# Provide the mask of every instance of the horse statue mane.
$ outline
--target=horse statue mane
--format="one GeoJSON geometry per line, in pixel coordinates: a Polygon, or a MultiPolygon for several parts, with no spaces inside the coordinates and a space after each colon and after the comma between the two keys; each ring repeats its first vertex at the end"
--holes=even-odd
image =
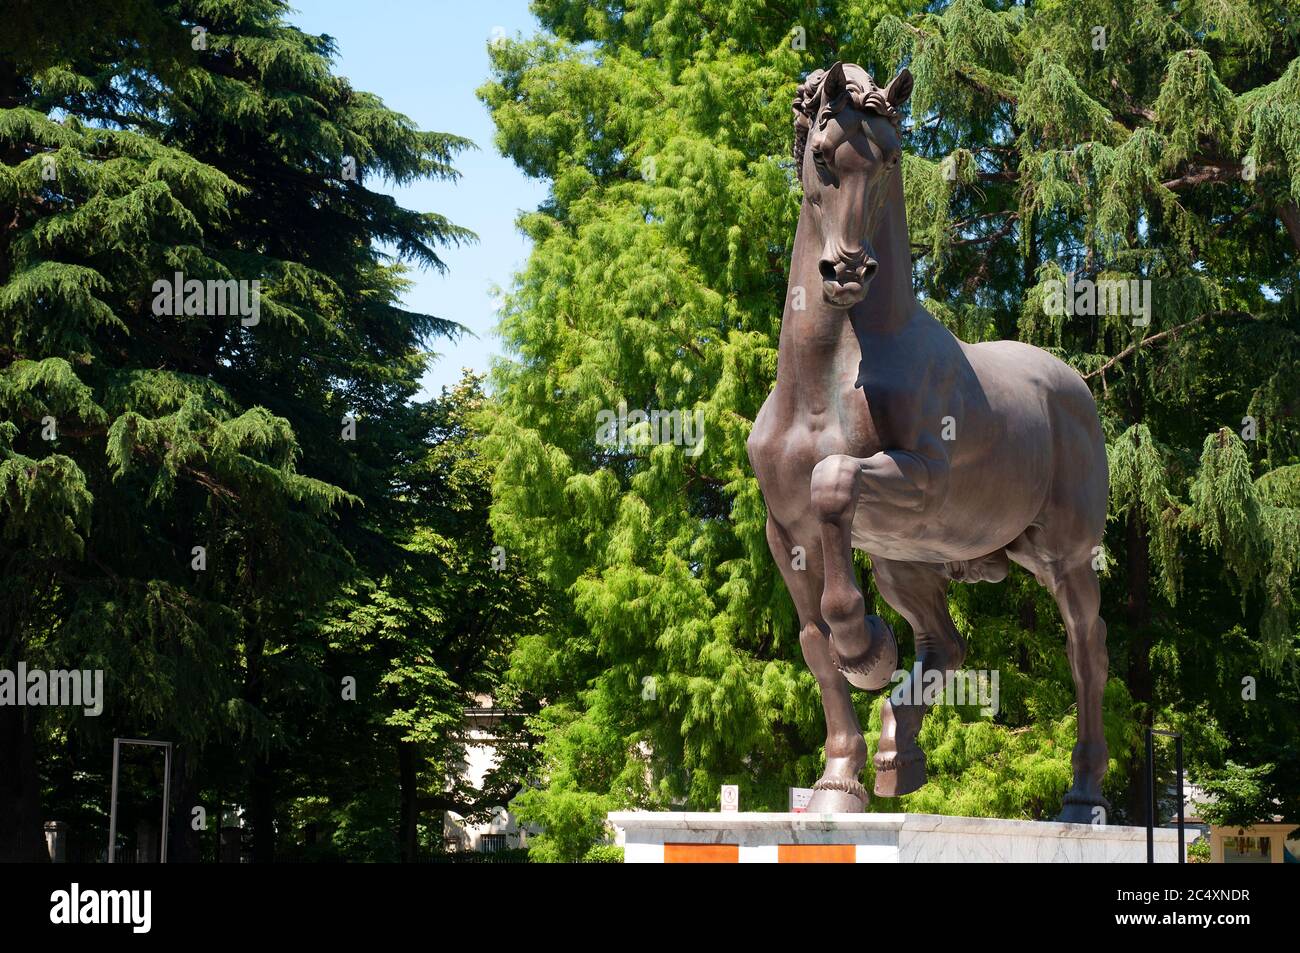
{"type": "MultiPolygon", "coordinates": [[[[796,170],[801,169],[809,130],[817,116],[817,105],[828,70],[818,69],[812,72],[798,85],[793,103],[794,125],[793,156],[796,170]]],[[[888,119],[898,128],[901,121],[901,113],[886,97],[886,90],[878,85],[866,71],[854,65],[847,65],[845,69],[848,91],[852,104],[864,112],[869,111],[888,119]]],[[[905,69],[900,74],[911,84],[911,73],[905,69]]],[[[825,104],[823,110],[831,110],[834,104],[825,104]]]]}

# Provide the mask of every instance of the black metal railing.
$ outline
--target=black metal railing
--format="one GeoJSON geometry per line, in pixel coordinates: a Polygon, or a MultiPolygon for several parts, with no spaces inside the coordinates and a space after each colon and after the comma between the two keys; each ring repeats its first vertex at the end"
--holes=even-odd
{"type": "Polygon", "coordinates": [[[1183,748],[1181,733],[1152,728],[1148,728],[1146,742],[1147,820],[1147,863],[1155,863],[1154,838],[1154,829],[1157,806],[1155,792],[1154,751],[1154,736],[1157,734],[1175,739],[1176,780],[1178,807],[1178,854],[1177,863],[1185,863],[1184,822],[1183,748]]]}

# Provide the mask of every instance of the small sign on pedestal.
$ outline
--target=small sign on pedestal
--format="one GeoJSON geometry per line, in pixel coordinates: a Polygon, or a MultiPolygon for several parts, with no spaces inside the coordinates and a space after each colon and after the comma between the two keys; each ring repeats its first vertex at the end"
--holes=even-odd
{"type": "Polygon", "coordinates": [[[721,788],[721,810],[724,812],[738,812],[739,808],[739,792],[738,785],[723,785],[721,788]]]}
{"type": "Polygon", "coordinates": [[[793,787],[789,789],[789,810],[793,813],[800,813],[805,812],[814,792],[812,788],[797,788],[793,787]]]}

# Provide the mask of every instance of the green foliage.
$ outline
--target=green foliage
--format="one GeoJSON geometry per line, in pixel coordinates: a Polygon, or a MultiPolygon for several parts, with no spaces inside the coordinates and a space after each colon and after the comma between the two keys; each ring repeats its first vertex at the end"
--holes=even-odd
{"type": "Polygon", "coordinates": [[[543,832],[530,838],[529,855],[532,861],[544,863],[562,863],[585,859],[593,849],[592,844],[605,834],[605,815],[612,806],[607,798],[587,792],[557,789],[544,794],[536,790],[526,790],[513,800],[512,809],[523,822],[542,825],[543,832]]]}
{"type": "Polygon", "coordinates": [[[1248,826],[1273,819],[1269,796],[1269,777],[1276,767],[1270,763],[1248,768],[1228,760],[1223,768],[1205,772],[1201,783],[1206,794],[1212,799],[1198,806],[1199,814],[1213,826],[1248,826]]]}
{"type": "MultiPolygon", "coordinates": [[[[488,567],[487,473],[470,420],[483,401],[476,380],[425,406],[415,403],[433,339],[459,334],[457,323],[403,308],[407,265],[441,268],[440,248],[473,237],[438,214],[404,209],[372,183],[457,178],[452,162],[470,143],[454,135],[425,131],[333,72],[333,41],[292,28],[281,0],[122,0],[69,3],[7,5],[0,40],[0,550],[0,664],[104,669],[107,700],[100,720],[49,710],[4,723],[0,761],[10,766],[31,745],[41,772],[0,793],[0,856],[30,856],[42,818],[103,797],[111,736],[160,737],[178,744],[174,795],[181,803],[244,807],[258,860],[273,856],[277,826],[289,856],[396,859],[399,803],[416,806],[416,839],[440,849],[442,809],[473,815],[507,799],[528,770],[527,738],[509,724],[501,730],[521,742],[480,792],[460,776],[464,706],[497,685],[516,627],[545,632],[544,606],[515,561],[499,575],[488,567]],[[155,314],[156,280],[184,277],[261,283],[260,322],[245,326],[231,314],[155,314]],[[356,440],[340,439],[344,414],[355,416],[356,440]],[[356,701],[341,699],[342,679],[356,679],[356,701]],[[356,177],[343,175],[344,157],[355,159],[356,177]],[[402,790],[399,764],[415,766],[402,790]]],[[[172,841],[193,858],[200,836],[181,823],[172,841]]],[[[79,843],[103,843],[99,832],[82,827],[79,843]]]]}
{"type": "Polygon", "coordinates": [[[585,863],[624,863],[624,849],[616,845],[595,845],[588,850],[581,860],[585,863]]]}
{"type": "Polygon", "coordinates": [[[1180,579],[1180,554],[1176,529],[1180,508],[1167,486],[1169,449],[1156,443],[1147,425],[1138,423],[1108,443],[1111,510],[1114,519],[1132,517],[1141,519],[1149,534],[1151,554],[1158,571],[1163,595],[1172,603],[1176,600],[1180,579]]]}

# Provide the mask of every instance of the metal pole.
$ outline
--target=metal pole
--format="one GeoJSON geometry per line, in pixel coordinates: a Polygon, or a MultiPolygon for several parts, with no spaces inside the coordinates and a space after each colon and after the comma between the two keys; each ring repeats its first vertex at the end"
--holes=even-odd
{"type": "Polygon", "coordinates": [[[114,738],[113,749],[110,803],[110,820],[108,858],[108,863],[115,863],[116,820],[120,758],[120,747],[124,744],[164,748],[165,753],[165,768],[160,862],[165,863],[168,843],[168,821],[170,810],[170,784],[173,744],[169,742],[127,738],[114,738]]]}
{"type": "Polygon", "coordinates": [[[168,742],[165,746],[165,770],[163,800],[162,827],[160,855],[160,863],[167,863],[169,807],[170,781],[172,765],[172,743],[168,742]]]}
{"type": "Polygon", "coordinates": [[[114,739],[112,761],[110,808],[110,820],[107,862],[111,864],[115,862],[116,816],[119,766],[120,739],[114,739]]]}
{"type": "Polygon", "coordinates": [[[1176,765],[1178,796],[1178,863],[1185,863],[1184,834],[1184,800],[1183,777],[1183,748],[1182,737],[1179,733],[1175,736],[1176,756],[1176,765]]]}
{"type": "Polygon", "coordinates": [[[1148,727],[1146,742],[1147,815],[1147,862],[1153,864],[1155,860],[1154,853],[1154,821],[1155,811],[1154,756],[1153,733],[1152,729],[1148,727]]]}

